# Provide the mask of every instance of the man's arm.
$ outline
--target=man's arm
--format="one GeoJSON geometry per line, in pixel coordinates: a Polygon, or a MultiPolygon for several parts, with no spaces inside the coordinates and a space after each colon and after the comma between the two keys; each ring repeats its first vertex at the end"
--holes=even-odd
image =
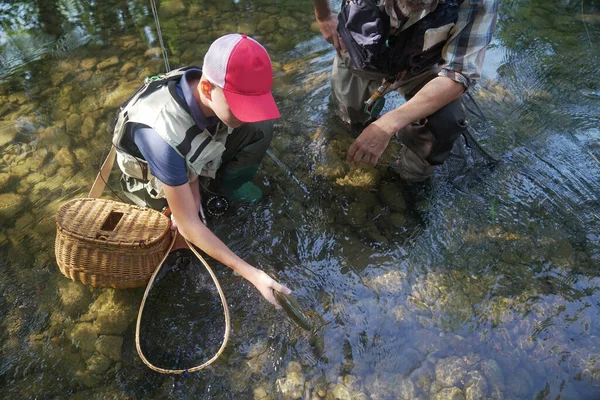
{"type": "Polygon", "coordinates": [[[182,236],[197,246],[211,257],[233,269],[255,286],[268,301],[277,307],[280,307],[274,297],[272,290],[277,290],[283,293],[290,293],[289,289],[273,280],[269,275],[247,263],[234,253],[202,223],[198,215],[194,197],[190,183],[177,186],[162,185],[164,192],[171,211],[178,224],[178,229],[182,236]]]}
{"type": "Polygon", "coordinates": [[[446,77],[439,76],[429,82],[408,101],[399,107],[385,114],[365,128],[348,151],[347,160],[357,166],[362,162],[375,166],[383,152],[387,147],[392,136],[399,130],[410,123],[427,117],[459,97],[463,94],[465,87],[460,83],[446,77]]]}
{"type": "Polygon", "coordinates": [[[315,16],[319,26],[320,31],[327,42],[331,43],[338,52],[342,50],[346,51],[346,48],[337,31],[337,27],[338,23],[337,14],[332,13],[328,0],[313,0],[315,16]]]}
{"type": "Polygon", "coordinates": [[[407,124],[417,121],[430,115],[457,98],[479,78],[486,50],[496,26],[499,0],[480,0],[477,5],[466,1],[461,5],[457,22],[453,33],[442,51],[445,62],[441,67],[438,77],[426,84],[412,99],[396,109],[384,115],[365,129],[350,148],[347,159],[357,165],[362,161],[374,166],[387,146],[392,135],[407,124]]]}

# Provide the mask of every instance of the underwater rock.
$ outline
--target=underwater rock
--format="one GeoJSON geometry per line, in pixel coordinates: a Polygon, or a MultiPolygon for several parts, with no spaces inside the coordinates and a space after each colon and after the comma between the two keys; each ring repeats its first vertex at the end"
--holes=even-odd
{"type": "Polygon", "coordinates": [[[402,213],[395,212],[390,215],[389,219],[393,227],[397,229],[401,229],[407,227],[408,224],[407,219],[405,214],[403,213],[402,213]]]}
{"type": "Polygon", "coordinates": [[[278,24],[280,28],[284,31],[296,31],[298,28],[298,22],[293,18],[289,16],[284,16],[279,19],[278,24]]]}
{"type": "Polygon", "coordinates": [[[252,23],[241,23],[238,28],[238,31],[240,34],[244,34],[248,36],[253,36],[255,33],[257,26],[256,24],[252,23]]]}
{"type": "Polygon", "coordinates": [[[368,211],[366,205],[356,202],[352,202],[348,208],[347,215],[349,224],[355,227],[360,227],[364,225],[366,221],[367,211],[368,211]]]}
{"type": "Polygon", "coordinates": [[[67,280],[61,280],[58,285],[59,289],[60,300],[63,306],[65,313],[69,316],[74,317],[84,312],[88,309],[92,299],[92,295],[89,288],[79,283],[77,283],[67,280]]]}
{"type": "Polygon", "coordinates": [[[158,58],[162,57],[162,49],[159,47],[154,47],[145,51],[144,56],[150,58],[158,58]]]}
{"type": "Polygon", "coordinates": [[[257,29],[261,34],[266,35],[273,33],[276,29],[277,21],[277,19],[273,17],[268,17],[270,18],[265,19],[258,23],[257,28],[257,29]]]}
{"type": "Polygon", "coordinates": [[[121,67],[120,72],[122,74],[127,74],[131,72],[135,71],[136,67],[137,67],[135,63],[128,61],[130,62],[127,62],[121,67]]]}
{"type": "Polygon", "coordinates": [[[92,305],[85,317],[95,321],[94,324],[99,334],[108,335],[122,335],[134,320],[136,310],[126,296],[126,291],[120,291],[112,289],[106,289],[96,300],[92,305]]]}
{"type": "Polygon", "coordinates": [[[75,132],[80,130],[81,128],[81,116],[77,114],[70,114],[66,121],[66,127],[67,131],[71,132],[75,132]]]}
{"type": "Polygon", "coordinates": [[[93,388],[98,387],[104,376],[100,375],[101,374],[96,374],[91,371],[86,371],[84,372],[80,372],[76,373],[76,378],[79,383],[89,388],[93,388]]]}
{"type": "Polygon", "coordinates": [[[272,398],[264,387],[261,386],[253,389],[253,396],[254,400],[271,400],[272,398]]]}
{"type": "Polygon", "coordinates": [[[296,361],[290,361],[286,367],[286,374],[288,374],[288,375],[295,372],[298,373],[302,373],[302,367],[300,363],[296,361]]]}
{"type": "Polygon", "coordinates": [[[93,70],[97,64],[98,62],[96,58],[86,58],[82,60],[79,67],[85,70],[93,70]]]}
{"type": "Polygon", "coordinates": [[[374,400],[385,399],[393,398],[394,389],[393,385],[396,380],[397,376],[394,374],[379,373],[368,376],[365,381],[365,386],[367,390],[370,394],[370,398],[374,400]]]}
{"type": "Polygon", "coordinates": [[[116,56],[112,56],[99,63],[96,68],[100,71],[105,69],[119,64],[119,58],[116,56]]]}
{"type": "Polygon", "coordinates": [[[9,183],[11,176],[11,174],[7,173],[0,173],[0,191],[4,190],[5,186],[9,183]]]}
{"type": "Polygon", "coordinates": [[[404,197],[400,189],[396,184],[390,183],[382,183],[379,189],[379,194],[380,198],[384,204],[388,205],[393,211],[401,212],[405,210],[406,208],[404,197]]]}
{"type": "Polygon", "coordinates": [[[498,363],[495,360],[489,359],[481,362],[481,370],[484,374],[487,379],[488,385],[492,391],[494,391],[500,394],[504,392],[504,374],[498,363]]]}
{"type": "Polygon", "coordinates": [[[101,335],[97,340],[95,344],[96,351],[101,354],[107,357],[113,361],[118,362],[121,360],[121,354],[123,342],[123,336],[101,335]]]}
{"type": "Polygon", "coordinates": [[[466,368],[466,364],[463,359],[456,356],[440,359],[435,366],[435,372],[437,381],[441,383],[446,388],[454,386],[458,384],[463,380],[467,373],[466,368]]]}
{"type": "Polygon", "coordinates": [[[263,372],[265,366],[268,362],[270,357],[269,347],[267,342],[263,340],[260,340],[256,343],[251,345],[248,351],[246,358],[246,363],[252,372],[259,374],[263,372]]]}
{"type": "MultiPolygon", "coordinates": [[[[198,32],[192,31],[184,33],[181,37],[181,40],[190,44],[193,44],[198,37],[198,32]]],[[[158,54],[161,55],[161,53],[158,54]]]]}
{"type": "Polygon", "coordinates": [[[4,146],[8,143],[13,141],[18,133],[15,122],[11,121],[0,121],[0,146],[4,146]]]}
{"type": "Polygon", "coordinates": [[[13,193],[2,193],[0,196],[0,219],[5,219],[12,218],[17,211],[22,207],[24,201],[24,197],[20,195],[13,193]]]}
{"type": "Polygon", "coordinates": [[[367,280],[368,285],[374,289],[379,293],[383,291],[394,293],[401,293],[404,287],[404,282],[406,278],[406,273],[397,269],[393,269],[375,277],[367,280]]]}
{"type": "Polygon", "coordinates": [[[303,374],[298,372],[292,372],[284,378],[280,378],[276,381],[276,385],[278,390],[281,394],[283,399],[286,400],[299,399],[303,397],[304,393],[304,387],[305,379],[303,374]]]}
{"type": "Polygon", "coordinates": [[[433,365],[428,362],[424,362],[420,367],[416,369],[411,373],[410,378],[415,385],[420,390],[425,393],[429,393],[431,384],[435,381],[435,373],[433,365]]]}
{"type": "Polygon", "coordinates": [[[27,157],[27,162],[31,168],[31,169],[35,171],[39,171],[40,169],[48,159],[50,152],[45,148],[41,148],[29,153],[27,157]]]}
{"type": "Polygon", "coordinates": [[[81,132],[82,136],[84,139],[88,139],[92,137],[96,133],[95,128],[95,119],[92,117],[88,115],[84,120],[81,127],[81,132]]]}
{"type": "Polygon", "coordinates": [[[281,36],[277,35],[275,41],[275,50],[279,52],[283,52],[288,51],[294,48],[295,46],[295,41],[293,37],[289,36],[281,36]]]}
{"type": "Polygon", "coordinates": [[[104,103],[104,107],[109,109],[118,107],[128,99],[135,91],[139,86],[139,82],[134,82],[121,83],[117,88],[106,96],[104,103]]]}
{"type": "Polygon", "coordinates": [[[456,387],[451,387],[453,388],[446,388],[436,393],[432,400],[465,400],[465,397],[463,393],[460,389],[456,387]]]}
{"type": "Polygon", "coordinates": [[[122,335],[133,321],[131,313],[124,310],[117,309],[103,308],[99,313],[97,318],[94,323],[100,334],[109,335],[122,335]]]}
{"type": "Polygon", "coordinates": [[[77,324],[76,324],[72,330],[69,334],[69,336],[75,346],[80,349],[83,353],[92,354],[95,350],[95,344],[98,337],[98,330],[92,323],[88,322],[82,322],[77,324]]]}
{"type": "Polygon", "coordinates": [[[522,368],[517,368],[515,372],[509,379],[510,384],[506,388],[509,393],[513,395],[517,398],[526,398],[530,391],[533,386],[533,381],[530,375],[526,370],[522,368]]]}
{"type": "Polygon", "coordinates": [[[105,356],[101,354],[96,353],[86,361],[87,367],[90,372],[94,374],[100,375],[104,373],[109,370],[112,365],[111,360],[105,356]]]}
{"type": "Polygon", "coordinates": [[[466,400],[476,400],[484,398],[487,394],[488,389],[488,385],[486,380],[482,373],[478,371],[470,371],[467,376],[465,385],[466,391],[466,400]]]}
{"type": "Polygon", "coordinates": [[[65,147],[64,147],[55,154],[55,159],[58,164],[62,167],[71,167],[75,165],[75,161],[76,159],[69,148],[65,147]]]}
{"type": "Polygon", "coordinates": [[[560,239],[554,243],[552,245],[548,250],[548,255],[551,260],[557,265],[563,267],[568,267],[574,264],[575,258],[575,252],[571,243],[570,239],[564,238],[566,239],[560,239]]]}
{"type": "Polygon", "coordinates": [[[405,400],[410,400],[415,399],[416,395],[416,389],[415,385],[411,379],[405,378],[401,378],[396,381],[396,385],[393,390],[395,395],[395,398],[405,400]]]}
{"type": "Polygon", "coordinates": [[[356,168],[351,170],[342,178],[336,179],[335,183],[340,186],[352,187],[364,189],[370,189],[376,186],[380,179],[381,179],[379,171],[375,169],[368,169],[356,168]]]}
{"type": "Polygon", "coordinates": [[[28,102],[28,96],[23,92],[17,92],[9,94],[8,99],[9,102],[18,105],[22,105],[28,102]]]}
{"type": "Polygon", "coordinates": [[[351,394],[348,388],[347,388],[342,384],[335,384],[327,393],[325,399],[328,400],[350,400],[352,399],[351,394]]]}

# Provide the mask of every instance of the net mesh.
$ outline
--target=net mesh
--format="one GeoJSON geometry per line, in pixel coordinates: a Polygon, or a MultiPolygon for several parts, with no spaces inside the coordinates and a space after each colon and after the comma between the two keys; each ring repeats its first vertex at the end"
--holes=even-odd
{"type": "Polygon", "coordinates": [[[219,38],[211,45],[204,59],[202,72],[213,83],[222,88],[225,86],[225,76],[228,62],[235,45],[241,40],[242,36],[238,34],[230,34],[219,38]]]}

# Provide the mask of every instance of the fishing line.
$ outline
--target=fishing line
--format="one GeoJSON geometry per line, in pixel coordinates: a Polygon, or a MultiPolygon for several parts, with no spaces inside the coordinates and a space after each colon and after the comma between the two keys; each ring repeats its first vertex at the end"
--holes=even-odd
{"type": "Polygon", "coordinates": [[[587,36],[587,38],[591,47],[593,46],[592,43],[585,19],[584,14],[584,4],[583,0],[581,2],[581,16],[583,23],[587,36]]]}
{"type": "Polygon", "coordinates": [[[165,48],[162,36],[162,34],[158,17],[158,11],[154,0],[151,0],[151,5],[152,11],[155,21],[158,36],[164,60],[166,71],[166,72],[170,72],[170,67],[167,55],[167,52],[165,48]]]}
{"type": "Polygon", "coordinates": [[[310,195],[310,191],[309,191],[304,183],[294,175],[290,169],[277,157],[274,155],[270,149],[267,149],[267,153],[271,158],[289,177],[303,190],[306,195],[310,195]]]}

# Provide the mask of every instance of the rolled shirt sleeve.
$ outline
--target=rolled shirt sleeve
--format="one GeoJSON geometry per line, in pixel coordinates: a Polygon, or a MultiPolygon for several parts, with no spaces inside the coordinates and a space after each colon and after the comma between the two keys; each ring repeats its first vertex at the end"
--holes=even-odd
{"type": "Polygon", "coordinates": [[[466,90],[481,77],[481,72],[487,45],[491,42],[492,37],[497,21],[499,0],[465,0],[460,7],[457,21],[449,39],[442,51],[444,62],[440,67],[439,76],[444,76],[464,85],[466,90]]]}

